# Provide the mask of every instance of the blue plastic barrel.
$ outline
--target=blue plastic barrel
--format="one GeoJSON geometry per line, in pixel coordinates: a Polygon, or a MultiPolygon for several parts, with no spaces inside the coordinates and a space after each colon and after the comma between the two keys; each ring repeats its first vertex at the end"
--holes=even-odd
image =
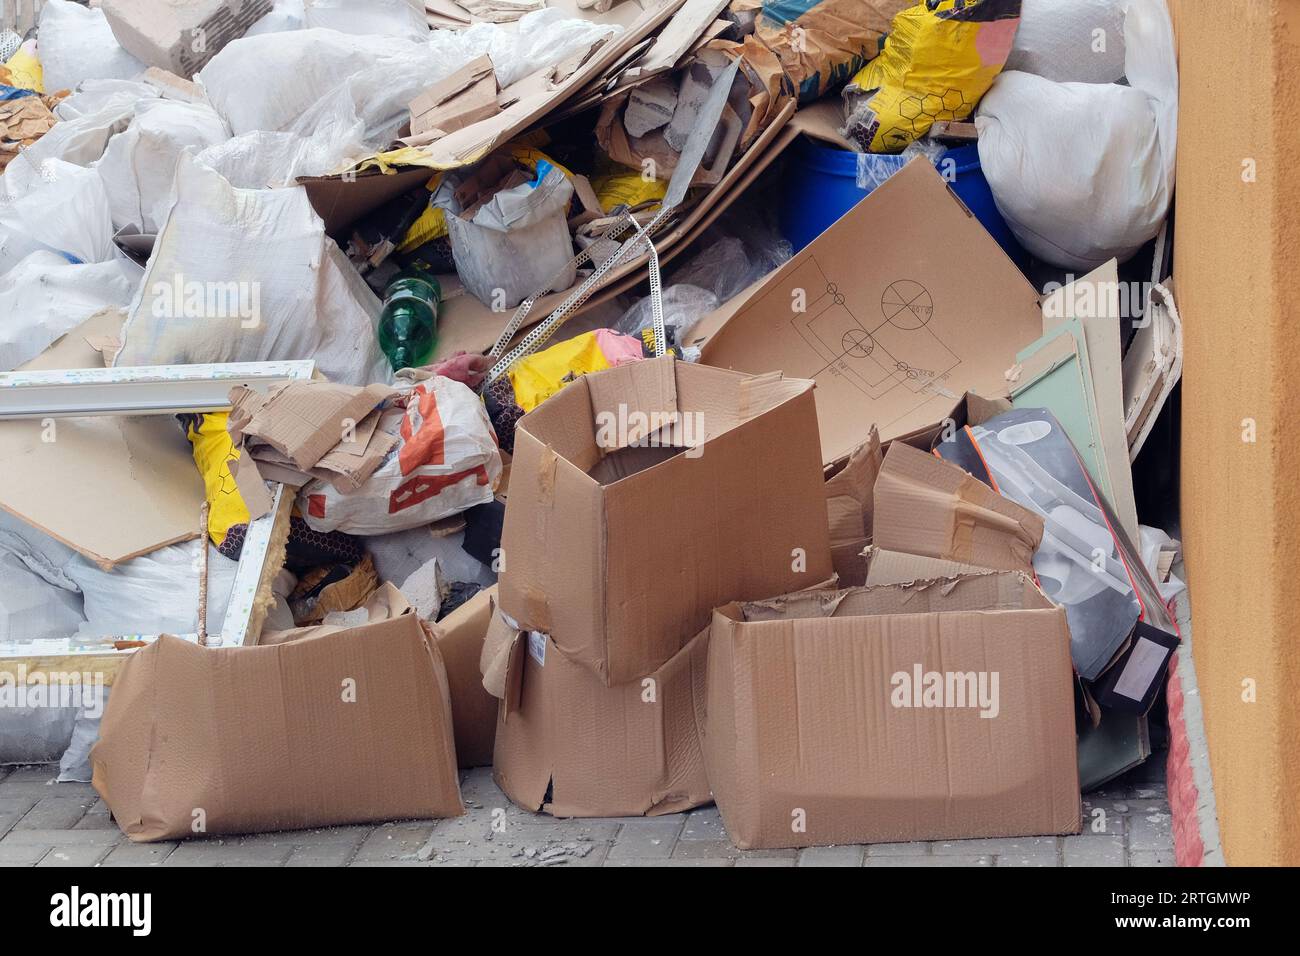
{"type": "MultiPolygon", "coordinates": [[[[778,213],[781,232],[797,253],[873,190],[858,187],[858,153],[834,148],[804,137],[795,144],[783,181],[785,188],[778,213]]],[[[982,173],[976,143],[948,150],[937,164],[941,171],[951,170],[953,190],[1013,260],[1022,265],[1026,256],[996,207],[990,187],[982,173]],[[956,164],[951,167],[942,165],[949,160],[956,164]]],[[[900,169],[906,162],[901,156],[877,155],[873,161],[881,163],[895,163],[900,169]]]]}

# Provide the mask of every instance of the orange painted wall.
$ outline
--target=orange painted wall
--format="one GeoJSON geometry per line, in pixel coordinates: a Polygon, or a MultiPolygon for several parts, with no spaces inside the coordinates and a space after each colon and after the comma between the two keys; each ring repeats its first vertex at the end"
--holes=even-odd
{"type": "Polygon", "coordinates": [[[1175,296],[1184,325],[1185,361],[1182,396],[1181,515],[1192,606],[1196,671],[1204,705],[1210,760],[1226,857],[1229,864],[1300,864],[1300,515],[1300,314],[1294,291],[1300,288],[1300,0],[1171,0],[1179,46],[1180,102],[1174,272],[1175,296]],[[1254,681],[1255,701],[1243,700],[1243,681],[1254,681]],[[1242,437],[1253,420],[1255,442],[1242,437]]]}

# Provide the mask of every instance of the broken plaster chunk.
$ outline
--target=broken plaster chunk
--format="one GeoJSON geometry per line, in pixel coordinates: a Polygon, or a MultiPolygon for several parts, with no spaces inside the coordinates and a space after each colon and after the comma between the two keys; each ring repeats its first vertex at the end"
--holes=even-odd
{"type": "Polygon", "coordinates": [[[673,119],[678,100],[678,91],[669,78],[660,78],[632,90],[625,108],[623,121],[628,134],[633,137],[640,137],[667,124],[673,119]]]}

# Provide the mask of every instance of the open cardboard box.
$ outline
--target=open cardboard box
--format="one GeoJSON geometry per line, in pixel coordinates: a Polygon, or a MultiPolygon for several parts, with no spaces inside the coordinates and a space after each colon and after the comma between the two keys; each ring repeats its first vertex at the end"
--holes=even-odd
{"type": "Polygon", "coordinates": [[[775,375],[754,376],[677,361],[666,356],[582,376],[518,421],[502,543],[506,560],[499,583],[501,608],[523,629],[546,633],[562,655],[587,668],[610,686],[644,678],[673,656],[707,624],[713,608],[727,601],[783,593],[829,578],[831,565],[811,383],[775,375]]]}
{"type": "Polygon", "coordinates": [[[1080,829],[1080,805],[1068,632],[1064,616],[1022,572],[986,572],[936,581],[836,591],[808,591],[761,602],[729,604],[715,611],[710,632],[705,753],[709,781],[729,837],[743,849],[1074,833],[1080,829]]]}

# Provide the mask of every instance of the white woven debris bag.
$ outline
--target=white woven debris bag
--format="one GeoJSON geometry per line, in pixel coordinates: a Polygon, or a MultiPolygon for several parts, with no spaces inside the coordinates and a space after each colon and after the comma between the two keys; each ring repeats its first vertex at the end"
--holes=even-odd
{"type": "Polygon", "coordinates": [[[129,79],[144,71],[147,67],[118,44],[103,12],[69,0],[46,0],[41,12],[39,23],[39,56],[41,60],[45,89],[49,92],[76,88],[82,81],[90,79],[129,79]]]}
{"type": "Polygon", "coordinates": [[[115,227],[137,233],[156,234],[167,211],[175,169],[181,153],[188,148],[201,149],[229,139],[229,132],[220,116],[207,104],[154,98],[140,101],[135,108],[134,116],[126,130],[112,137],[96,167],[107,188],[115,227]]]}
{"type": "Polygon", "coordinates": [[[143,278],[141,292],[123,328],[124,345],[113,364],[122,366],[315,359],[318,370],[333,382],[358,386],[388,379],[388,366],[374,338],[380,303],[329,237],[301,187],[265,190],[238,189],[185,154],[177,167],[174,196],[143,278]]]}
{"type": "MultiPolygon", "coordinates": [[[[23,178],[20,193],[9,193],[7,201],[0,203],[0,276],[9,271],[34,252],[47,251],[61,255],[67,262],[103,263],[121,256],[114,245],[110,203],[104,185],[95,171],[58,160],[42,161],[39,171],[23,178]]],[[[0,191],[11,185],[6,177],[0,178],[0,191]]]]}
{"type": "Polygon", "coordinates": [[[100,263],[73,264],[60,254],[43,250],[32,253],[0,277],[0,358],[0,372],[12,370],[36,357],[63,335],[103,309],[124,310],[131,302],[139,286],[142,268],[124,256],[100,263]]]}
{"type": "Polygon", "coordinates": [[[378,426],[401,441],[359,490],[344,495],[329,483],[317,480],[304,485],[298,503],[308,525],[319,532],[338,531],[363,535],[385,534],[425,525],[492,500],[503,470],[496,438],[481,399],[464,384],[440,375],[419,383],[407,397],[405,408],[398,406],[384,412],[378,426]]]}
{"type": "Polygon", "coordinates": [[[1011,52],[1005,64],[1004,70],[1031,73],[1059,82],[1114,83],[1124,76],[1125,64],[1124,19],[1129,0],[1022,0],[1020,21],[1011,52]]]}
{"type": "Polygon", "coordinates": [[[207,542],[193,541],[167,546],[129,560],[106,570],[82,554],[75,555],[63,570],[83,592],[85,622],[80,627],[79,634],[85,638],[164,634],[191,634],[197,632],[201,547],[208,547],[207,631],[211,634],[221,634],[239,563],[220,554],[207,542]]]}
{"type": "Polygon", "coordinates": [[[1171,23],[1163,0],[1131,0],[1125,20],[1125,71],[1130,87],[1112,84],[1058,83],[1029,73],[1003,72],[981,102],[976,120],[981,164],[1001,213],[1023,246],[1053,265],[1085,271],[1114,258],[1126,262],[1143,243],[1155,236],[1166,216],[1174,188],[1178,78],[1171,23]]]}
{"type": "Polygon", "coordinates": [[[423,0],[304,0],[304,27],[333,29],[342,33],[399,36],[418,41],[427,40],[430,29],[426,16],[423,0]]]}

